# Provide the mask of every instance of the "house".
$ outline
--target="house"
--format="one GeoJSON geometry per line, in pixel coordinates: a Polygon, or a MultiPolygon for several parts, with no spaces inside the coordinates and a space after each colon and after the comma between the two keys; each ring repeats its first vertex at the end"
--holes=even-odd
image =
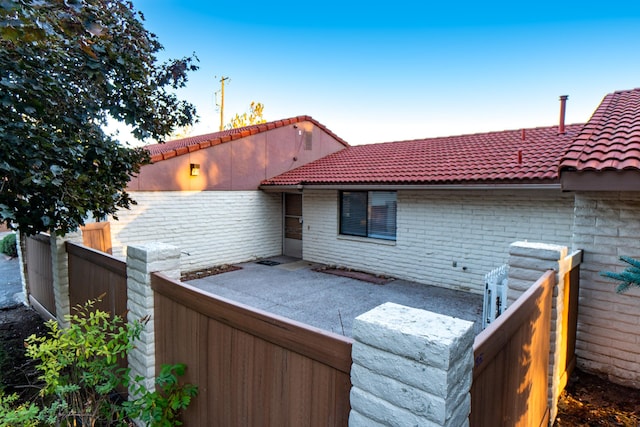
{"type": "Polygon", "coordinates": [[[583,128],[582,124],[564,126],[563,132],[556,126],[355,146],[349,147],[306,165],[263,181],[261,187],[266,192],[283,192],[300,193],[303,197],[303,257],[310,261],[338,265],[435,285],[478,293],[484,293],[484,274],[506,262],[509,244],[517,240],[526,240],[571,245],[573,195],[562,190],[558,173],[558,161],[583,128]]]}
{"type": "MultiPolygon", "coordinates": [[[[263,192],[258,189],[261,181],[345,148],[348,144],[310,116],[301,116],[292,118],[147,146],[153,163],[142,167],[138,176],[131,180],[127,190],[137,203],[129,210],[120,210],[110,223],[113,255],[123,257],[128,244],[160,240],[180,247],[182,251],[181,270],[185,272],[218,265],[283,254],[283,233],[284,213],[290,214],[301,208],[293,206],[300,198],[283,198],[280,194],[263,192]]],[[[290,238],[284,252],[294,256],[301,256],[300,239],[290,238]]],[[[294,219],[293,223],[299,227],[299,218],[287,216],[294,219]]]]}
{"type": "Polygon", "coordinates": [[[145,167],[128,188],[138,205],[130,211],[122,211],[111,225],[115,254],[129,243],[161,240],[182,248],[182,271],[282,254],[300,257],[310,261],[368,271],[438,286],[482,294],[484,274],[506,262],[510,243],[521,240],[558,244],[583,251],[577,345],[579,367],[608,375],[611,381],[640,388],[640,290],[634,289],[623,295],[615,294],[615,284],[599,275],[602,270],[622,270],[619,254],[640,257],[640,88],[608,94],[586,123],[564,125],[565,97],[561,97],[560,122],[553,126],[356,146],[351,146],[310,117],[305,116],[148,147],[154,163],[145,167]]]}
{"type": "Polygon", "coordinates": [[[267,193],[302,194],[302,255],[306,260],[390,275],[417,282],[482,293],[485,273],[506,262],[509,243],[519,240],[553,243],[584,250],[584,262],[582,266],[577,346],[578,364],[587,370],[606,373],[613,382],[640,387],[640,292],[634,290],[622,295],[615,294],[615,284],[599,275],[601,270],[620,270],[619,254],[640,257],[640,88],[608,94],[586,124],[564,125],[565,97],[561,97],[560,123],[556,126],[348,147],[309,164],[262,181],[260,188],[267,193]]]}

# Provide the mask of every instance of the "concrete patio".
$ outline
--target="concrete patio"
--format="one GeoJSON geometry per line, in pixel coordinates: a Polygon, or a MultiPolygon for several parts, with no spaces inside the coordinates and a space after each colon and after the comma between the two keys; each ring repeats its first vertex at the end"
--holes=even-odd
{"type": "Polygon", "coordinates": [[[385,302],[391,302],[455,317],[474,322],[475,333],[481,332],[481,322],[483,297],[479,295],[420,284],[403,280],[394,280],[384,285],[380,285],[312,270],[321,265],[282,256],[267,259],[281,264],[272,266],[262,265],[255,262],[238,264],[242,269],[188,281],[190,285],[219,296],[319,328],[350,337],[354,318],[385,302]]]}

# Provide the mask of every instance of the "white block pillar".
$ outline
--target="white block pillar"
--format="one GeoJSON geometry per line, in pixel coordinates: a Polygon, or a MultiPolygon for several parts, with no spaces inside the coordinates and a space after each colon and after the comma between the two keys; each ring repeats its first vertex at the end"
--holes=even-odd
{"type": "Polygon", "coordinates": [[[352,427],[391,426],[467,426],[471,408],[470,399],[473,365],[473,323],[466,321],[392,303],[386,303],[354,319],[353,328],[351,410],[348,424],[352,427]]]}
{"type": "Polygon", "coordinates": [[[26,261],[26,236],[19,231],[15,231],[18,257],[19,263],[22,289],[24,300],[22,301],[25,306],[29,306],[29,290],[27,285],[28,281],[28,277],[26,261]]]}
{"type": "Polygon", "coordinates": [[[128,354],[128,361],[131,372],[131,377],[143,376],[145,387],[149,390],[155,389],[155,351],[154,328],[154,298],[151,286],[151,273],[160,272],[173,279],[179,280],[180,274],[180,251],[177,247],[162,243],[148,243],[141,245],[127,247],[127,284],[128,300],[127,305],[128,311],[127,320],[131,322],[148,317],[148,322],[139,339],[135,344],[135,348],[128,354]]]}
{"type": "Polygon", "coordinates": [[[69,295],[69,268],[68,255],[66,251],[65,242],[68,241],[79,244],[83,243],[82,233],[79,229],[62,236],[56,236],[54,232],[50,235],[50,239],[52,266],[52,273],[53,287],[56,315],[59,324],[64,327],[68,327],[69,323],[65,317],[71,314],[70,300],[69,295]]]}

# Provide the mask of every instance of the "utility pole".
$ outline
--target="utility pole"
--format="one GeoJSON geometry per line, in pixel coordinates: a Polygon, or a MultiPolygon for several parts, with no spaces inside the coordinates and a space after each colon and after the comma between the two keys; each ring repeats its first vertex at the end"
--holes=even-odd
{"type": "Polygon", "coordinates": [[[221,76],[220,82],[221,84],[221,91],[220,112],[220,125],[219,130],[222,131],[224,127],[224,118],[223,120],[224,112],[224,89],[225,81],[230,79],[227,77],[221,76]]]}

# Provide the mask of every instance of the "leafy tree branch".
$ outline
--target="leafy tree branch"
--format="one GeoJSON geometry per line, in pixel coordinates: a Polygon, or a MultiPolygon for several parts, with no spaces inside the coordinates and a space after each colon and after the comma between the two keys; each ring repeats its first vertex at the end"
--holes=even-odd
{"type": "Polygon", "coordinates": [[[82,224],[89,213],[99,217],[111,214],[134,203],[124,189],[130,179],[148,159],[146,151],[123,146],[103,130],[108,118],[131,125],[134,137],[161,139],[176,127],[188,125],[196,120],[194,106],[178,99],[172,90],[185,86],[188,72],[197,70],[195,55],[159,64],[156,55],[162,48],[155,35],[143,28],[144,16],[127,0],[1,0],[0,5],[0,220],[28,235],[50,230],[62,235],[82,224]]]}

